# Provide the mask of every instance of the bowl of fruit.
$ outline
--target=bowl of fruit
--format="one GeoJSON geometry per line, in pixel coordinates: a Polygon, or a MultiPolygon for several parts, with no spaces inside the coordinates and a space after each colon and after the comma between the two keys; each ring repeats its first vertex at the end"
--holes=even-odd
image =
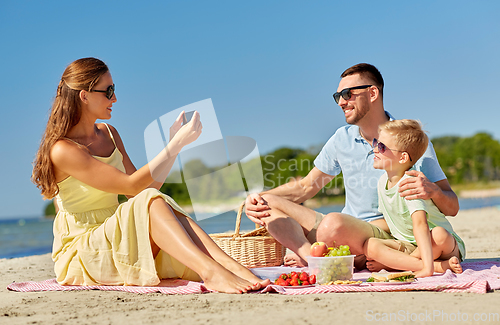
{"type": "Polygon", "coordinates": [[[325,243],[317,242],[311,246],[311,256],[308,257],[308,269],[309,273],[316,276],[316,282],[319,284],[329,284],[338,281],[351,280],[353,276],[353,267],[355,255],[351,255],[349,246],[345,245],[341,245],[336,247],[328,247],[325,243]]]}

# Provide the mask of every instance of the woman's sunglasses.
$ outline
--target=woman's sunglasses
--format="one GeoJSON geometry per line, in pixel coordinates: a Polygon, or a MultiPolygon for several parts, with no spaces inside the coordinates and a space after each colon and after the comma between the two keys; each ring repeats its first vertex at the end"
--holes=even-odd
{"type": "Polygon", "coordinates": [[[107,99],[111,99],[113,97],[115,90],[115,84],[108,86],[106,90],[91,90],[91,92],[98,92],[105,93],[105,95],[107,99]]]}
{"type": "Polygon", "coordinates": [[[345,100],[349,100],[350,99],[352,95],[351,90],[362,89],[363,89],[373,86],[371,85],[361,85],[363,86],[359,86],[348,88],[346,88],[339,92],[334,93],[333,96],[334,100],[338,105],[341,95],[345,100]]]}
{"type": "MultiPolygon", "coordinates": [[[[405,151],[404,151],[393,149],[388,148],[386,145],[381,142],[379,142],[375,137],[373,140],[373,148],[377,147],[379,153],[384,154],[386,150],[388,150],[400,152],[407,152],[405,151]]],[[[410,156],[409,153],[407,153],[411,163],[412,160],[410,156]]]]}

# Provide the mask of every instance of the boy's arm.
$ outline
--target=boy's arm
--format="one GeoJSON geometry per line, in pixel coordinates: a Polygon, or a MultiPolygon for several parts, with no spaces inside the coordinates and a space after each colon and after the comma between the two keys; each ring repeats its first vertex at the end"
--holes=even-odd
{"type": "Polygon", "coordinates": [[[434,272],[433,256],[431,238],[430,232],[427,221],[426,215],[426,211],[422,210],[418,210],[411,215],[412,219],[414,236],[416,240],[418,248],[420,251],[423,264],[423,269],[415,273],[418,278],[419,277],[431,276],[434,272]]]}

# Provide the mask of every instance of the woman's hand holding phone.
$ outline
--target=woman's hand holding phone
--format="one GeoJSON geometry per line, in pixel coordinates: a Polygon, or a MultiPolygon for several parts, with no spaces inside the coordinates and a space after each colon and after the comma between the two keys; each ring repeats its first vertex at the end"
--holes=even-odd
{"type": "Polygon", "coordinates": [[[199,113],[196,111],[186,112],[182,111],[170,129],[170,141],[174,140],[178,142],[181,147],[193,142],[200,136],[202,130],[202,126],[199,113]]]}

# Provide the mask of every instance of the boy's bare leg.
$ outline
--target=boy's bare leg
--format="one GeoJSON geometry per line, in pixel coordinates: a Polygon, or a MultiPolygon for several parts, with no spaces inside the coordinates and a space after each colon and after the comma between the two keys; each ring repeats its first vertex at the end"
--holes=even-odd
{"type": "MultiPolygon", "coordinates": [[[[366,266],[369,271],[373,272],[377,272],[383,269],[387,271],[395,271],[398,269],[395,269],[381,263],[381,262],[374,259],[370,257],[367,257],[367,261],[366,266]]],[[[397,250],[399,250],[399,245],[396,241],[392,240],[384,240],[384,244],[385,244],[391,248],[397,250]]],[[[369,241],[366,241],[364,250],[366,253],[366,246],[368,242],[369,241]]]]}
{"type": "MultiPolygon", "coordinates": [[[[391,268],[399,270],[407,270],[416,271],[418,277],[418,271],[422,270],[424,266],[418,247],[410,256],[398,250],[399,246],[394,240],[384,240],[375,238],[371,238],[365,242],[364,248],[365,255],[391,268]]],[[[458,248],[455,244],[455,240],[452,235],[442,228],[438,227],[435,232],[431,231],[431,237],[434,262],[434,272],[443,273],[448,269],[456,273],[461,273],[462,269],[458,259],[458,248]]]]}
{"type": "Polygon", "coordinates": [[[311,243],[306,237],[315,225],[316,219],[316,215],[315,211],[287,200],[280,197],[269,194],[263,194],[262,197],[267,203],[270,208],[268,211],[270,215],[269,217],[261,218],[270,234],[283,245],[295,253],[285,257],[285,265],[303,266],[307,265],[306,256],[309,255],[311,243]]]}
{"type": "MultiPolygon", "coordinates": [[[[383,269],[387,270],[388,271],[395,271],[395,270],[379,262],[372,259],[367,258],[366,261],[366,268],[371,271],[373,272],[377,272],[383,269]]],[[[384,218],[379,219],[368,222],[382,229],[388,233],[390,233],[390,230],[384,218]]]]}
{"type": "MultiPolygon", "coordinates": [[[[434,262],[434,266],[435,272],[442,273],[449,269],[453,272],[458,274],[463,272],[459,259],[459,251],[457,243],[454,237],[445,229],[441,227],[436,227],[431,230],[431,237],[434,262]]],[[[421,258],[420,251],[417,246],[417,249],[410,255],[421,258]]]]}

